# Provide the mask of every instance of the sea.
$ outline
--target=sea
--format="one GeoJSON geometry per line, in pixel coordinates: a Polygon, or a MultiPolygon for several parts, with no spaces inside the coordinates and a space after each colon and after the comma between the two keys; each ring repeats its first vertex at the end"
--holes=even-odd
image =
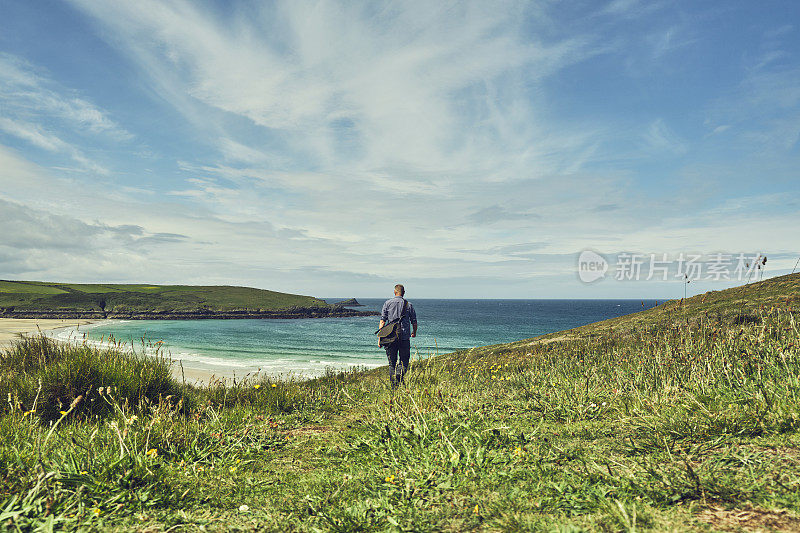
{"type": "MultiPolygon", "coordinates": [[[[322,375],[327,371],[356,367],[371,368],[386,364],[385,351],[378,347],[375,335],[379,316],[303,319],[181,320],[108,320],[85,326],[55,330],[55,338],[103,345],[111,338],[134,350],[152,353],[154,345],[160,346],[161,352],[188,368],[226,377],[241,376],[258,372],[284,378],[304,378],[322,375]]],[[[412,357],[422,358],[463,349],[515,341],[628,314],[655,306],[657,300],[599,300],[409,299],[417,314],[419,326],[417,338],[411,339],[412,357]]],[[[357,298],[364,306],[357,309],[379,311],[385,299],[357,298]]],[[[329,303],[345,299],[326,298],[329,303]]]]}

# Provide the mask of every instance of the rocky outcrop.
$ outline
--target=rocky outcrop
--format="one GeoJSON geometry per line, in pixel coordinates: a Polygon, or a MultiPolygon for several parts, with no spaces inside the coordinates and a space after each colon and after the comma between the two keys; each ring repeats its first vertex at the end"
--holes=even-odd
{"type": "Polygon", "coordinates": [[[343,307],[363,307],[363,304],[361,304],[355,299],[357,298],[351,298],[349,299],[334,303],[333,305],[343,307]]]}

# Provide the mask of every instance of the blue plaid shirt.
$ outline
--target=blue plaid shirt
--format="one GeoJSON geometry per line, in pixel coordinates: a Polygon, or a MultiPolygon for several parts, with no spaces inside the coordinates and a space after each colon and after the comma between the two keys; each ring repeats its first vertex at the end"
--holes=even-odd
{"type": "MultiPolygon", "coordinates": [[[[383,306],[380,319],[387,323],[397,320],[401,316],[405,300],[402,297],[397,296],[386,301],[383,306]]],[[[411,324],[417,324],[417,319],[415,311],[411,303],[408,302],[405,315],[401,322],[400,333],[399,338],[403,340],[409,339],[411,335],[411,324]]]]}

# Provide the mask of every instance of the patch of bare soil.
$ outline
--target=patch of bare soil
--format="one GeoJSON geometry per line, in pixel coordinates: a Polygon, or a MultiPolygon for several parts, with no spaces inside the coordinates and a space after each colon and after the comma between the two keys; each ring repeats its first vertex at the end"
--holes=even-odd
{"type": "Polygon", "coordinates": [[[781,446],[772,447],[762,446],[755,446],[754,448],[763,453],[769,455],[773,455],[785,459],[800,459],[800,448],[795,447],[781,446]]]}
{"type": "Polygon", "coordinates": [[[330,426],[316,426],[312,425],[292,429],[285,432],[285,434],[292,436],[308,436],[326,432],[332,429],[330,426]]]}
{"type": "Polygon", "coordinates": [[[529,345],[549,344],[551,343],[565,341],[573,340],[576,338],[571,335],[563,335],[561,336],[553,337],[545,339],[535,340],[529,343],[529,345]]]}
{"type": "Polygon", "coordinates": [[[711,507],[704,510],[698,515],[698,519],[709,524],[716,529],[724,531],[739,532],[743,531],[750,532],[800,532],[800,519],[785,510],[767,510],[746,506],[745,508],[733,509],[727,509],[720,507],[711,507]]]}

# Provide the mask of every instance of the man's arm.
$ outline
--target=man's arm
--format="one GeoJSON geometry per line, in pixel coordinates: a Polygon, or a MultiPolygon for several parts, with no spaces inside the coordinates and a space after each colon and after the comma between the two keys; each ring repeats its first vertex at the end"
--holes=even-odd
{"type": "Polygon", "coordinates": [[[411,337],[416,337],[418,324],[417,325],[417,321],[412,324],[412,328],[411,337]]]}
{"type": "Polygon", "coordinates": [[[416,313],[413,307],[414,306],[410,306],[410,320],[412,324],[412,328],[411,337],[416,337],[418,324],[417,321],[416,313]]]}
{"type": "MultiPolygon", "coordinates": [[[[384,327],[385,324],[388,317],[388,312],[386,303],[384,303],[381,313],[381,319],[379,323],[379,330],[384,327]]],[[[379,342],[379,347],[380,345],[380,339],[379,342]]]]}
{"type": "MultiPolygon", "coordinates": [[[[379,325],[378,329],[380,330],[385,324],[385,320],[383,319],[381,319],[379,323],[379,325]]],[[[379,337],[378,342],[379,347],[381,346],[380,343],[380,339],[379,337]]]]}
{"type": "Polygon", "coordinates": [[[386,323],[388,320],[388,310],[387,303],[389,302],[385,302],[382,307],[381,314],[381,319],[379,323],[379,327],[378,329],[382,328],[386,323]]]}

